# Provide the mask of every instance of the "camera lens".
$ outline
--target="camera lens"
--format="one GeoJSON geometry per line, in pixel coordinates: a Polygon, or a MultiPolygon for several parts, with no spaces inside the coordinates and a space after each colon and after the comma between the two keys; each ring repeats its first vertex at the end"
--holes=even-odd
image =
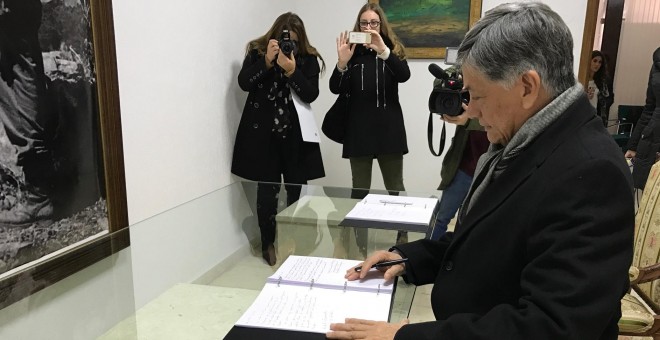
{"type": "Polygon", "coordinates": [[[290,41],[283,41],[280,45],[280,49],[284,54],[289,55],[290,55],[294,48],[293,43],[290,41]]]}

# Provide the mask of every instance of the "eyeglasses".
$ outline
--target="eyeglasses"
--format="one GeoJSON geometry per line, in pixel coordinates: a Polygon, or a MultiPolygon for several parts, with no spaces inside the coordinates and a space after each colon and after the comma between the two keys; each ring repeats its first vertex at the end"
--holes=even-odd
{"type": "Polygon", "coordinates": [[[369,26],[372,28],[376,28],[380,25],[380,21],[374,20],[370,20],[372,21],[360,21],[359,23],[360,27],[367,28],[365,27],[369,26]]]}

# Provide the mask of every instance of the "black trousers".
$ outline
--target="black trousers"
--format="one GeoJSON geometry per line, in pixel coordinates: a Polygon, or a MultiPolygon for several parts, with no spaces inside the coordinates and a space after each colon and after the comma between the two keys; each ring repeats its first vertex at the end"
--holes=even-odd
{"type": "MultiPolygon", "coordinates": [[[[258,222],[261,234],[262,250],[266,250],[268,246],[274,243],[276,236],[276,222],[275,218],[278,211],[279,195],[282,183],[262,183],[257,184],[257,212],[258,222]]],[[[301,191],[301,185],[289,184],[285,184],[285,190],[287,195],[286,200],[286,206],[291,205],[299,199],[301,191]]]]}

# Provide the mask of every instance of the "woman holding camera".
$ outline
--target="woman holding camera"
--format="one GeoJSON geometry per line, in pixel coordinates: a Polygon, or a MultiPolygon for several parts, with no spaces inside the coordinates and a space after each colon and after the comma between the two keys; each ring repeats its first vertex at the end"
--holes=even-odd
{"type": "MultiPolygon", "coordinates": [[[[403,157],[408,151],[403,115],[398,95],[398,84],[407,81],[410,77],[410,71],[406,61],[404,47],[392,30],[381,7],[376,4],[368,3],[359,10],[353,31],[368,33],[372,42],[363,44],[351,44],[348,39],[348,32],[341,33],[336,42],[337,46],[338,61],[330,80],[330,89],[333,94],[350,94],[342,157],[350,160],[353,188],[369,189],[371,185],[372,162],[374,158],[378,160],[386,189],[392,193],[405,190],[403,180],[403,157]]],[[[357,235],[360,247],[366,247],[366,235],[357,235]]],[[[400,232],[398,241],[405,241],[407,237],[400,232]]]]}
{"type": "Polygon", "coordinates": [[[269,183],[259,183],[257,190],[257,213],[261,236],[263,258],[271,266],[276,264],[274,244],[276,233],[275,218],[281,181],[293,185],[286,185],[288,205],[299,199],[301,184],[306,184],[308,180],[324,177],[324,171],[319,144],[303,141],[299,120],[292,96],[296,95],[302,102],[311,103],[318,97],[319,91],[318,85],[319,75],[326,67],[318,51],[310,44],[302,21],[298,15],[288,12],[279,16],[266,34],[248,43],[244,61],[238,77],[239,87],[249,93],[244,108],[236,136],[232,164],[232,173],[250,180],[269,183]],[[322,67],[318,66],[320,58],[322,67]]]}

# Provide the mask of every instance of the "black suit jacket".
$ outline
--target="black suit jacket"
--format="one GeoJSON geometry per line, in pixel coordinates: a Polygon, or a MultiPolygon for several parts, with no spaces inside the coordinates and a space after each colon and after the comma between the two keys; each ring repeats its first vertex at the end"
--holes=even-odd
{"type": "Polygon", "coordinates": [[[487,187],[458,225],[455,231],[439,241],[423,240],[398,246],[399,251],[409,258],[405,280],[418,285],[434,283],[431,302],[437,321],[407,325],[399,330],[395,339],[468,339],[472,340],[485,339],[616,339],[621,299],[628,287],[627,273],[632,257],[634,212],[631,177],[621,152],[590,107],[586,96],[582,96],[519,155],[498,178],[487,187]]]}

